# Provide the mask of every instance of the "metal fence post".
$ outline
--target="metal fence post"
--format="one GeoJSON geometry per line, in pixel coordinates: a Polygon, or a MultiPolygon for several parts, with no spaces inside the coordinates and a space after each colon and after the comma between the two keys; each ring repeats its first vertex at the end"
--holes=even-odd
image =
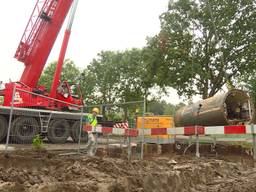
{"type": "Polygon", "coordinates": [[[144,139],[145,141],[144,135],[144,131],[145,119],[146,105],[146,97],[144,97],[143,106],[143,114],[142,125],[142,129],[141,127],[142,131],[142,135],[141,150],[141,160],[143,160],[144,154],[144,141],[145,143],[144,139]]]}
{"type": "Polygon", "coordinates": [[[255,130],[253,122],[251,125],[251,129],[253,142],[253,160],[256,161],[256,137],[255,130]]]}
{"type": "Polygon", "coordinates": [[[128,139],[128,161],[132,160],[131,159],[131,138],[129,135],[127,139],[128,139]]]}
{"type": "MultiPolygon", "coordinates": [[[[253,122],[251,122],[251,131],[252,137],[253,151],[253,160],[256,161],[256,133],[253,122]]],[[[249,115],[250,119],[252,119],[252,116],[251,105],[250,101],[248,101],[249,115]]]]}
{"type": "Polygon", "coordinates": [[[80,153],[81,145],[81,138],[82,134],[83,122],[83,107],[82,105],[81,110],[80,125],[79,133],[78,146],[78,155],[80,153]]]}
{"type": "Polygon", "coordinates": [[[200,157],[199,146],[199,138],[198,131],[198,127],[196,124],[195,128],[196,142],[196,157],[199,158],[200,157]]]}
{"type": "Polygon", "coordinates": [[[100,133],[96,132],[95,137],[95,142],[94,151],[94,155],[95,155],[98,149],[98,138],[99,134],[100,133]]]}
{"type": "Polygon", "coordinates": [[[122,150],[123,146],[123,142],[122,139],[120,139],[119,144],[119,145],[122,150]]]}
{"type": "Polygon", "coordinates": [[[199,146],[199,135],[198,130],[199,116],[200,110],[202,106],[202,104],[199,104],[198,110],[197,113],[197,122],[195,126],[195,130],[196,140],[196,157],[199,158],[200,157],[199,146]]]}
{"type": "Polygon", "coordinates": [[[157,135],[157,155],[160,155],[161,153],[161,143],[160,145],[161,141],[160,143],[160,137],[161,136],[157,135]]]}
{"type": "Polygon", "coordinates": [[[14,85],[12,97],[11,106],[10,116],[9,121],[7,135],[5,148],[5,152],[7,155],[7,153],[9,142],[10,135],[11,125],[13,113],[13,109],[14,105],[13,107],[14,101],[16,90],[16,85],[14,85]]]}
{"type": "Polygon", "coordinates": [[[107,133],[107,154],[109,157],[109,150],[110,152],[109,147],[109,133],[107,133]]]}

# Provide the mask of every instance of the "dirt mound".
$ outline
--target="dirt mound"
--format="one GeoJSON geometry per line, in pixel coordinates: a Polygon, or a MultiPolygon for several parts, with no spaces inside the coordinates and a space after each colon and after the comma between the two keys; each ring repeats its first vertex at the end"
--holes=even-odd
{"type": "Polygon", "coordinates": [[[223,158],[218,158],[212,157],[196,159],[192,156],[169,155],[152,157],[143,161],[135,160],[129,162],[124,159],[81,156],[76,155],[70,156],[60,156],[57,154],[46,152],[40,153],[28,152],[14,152],[7,158],[2,154],[0,157],[0,191],[25,192],[66,192],[75,191],[92,192],[97,191],[108,192],[155,192],[176,191],[183,192],[208,191],[218,191],[222,192],[227,191],[255,191],[256,169],[253,168],[253,162],[249,157],[231,156],[223,158]]]}

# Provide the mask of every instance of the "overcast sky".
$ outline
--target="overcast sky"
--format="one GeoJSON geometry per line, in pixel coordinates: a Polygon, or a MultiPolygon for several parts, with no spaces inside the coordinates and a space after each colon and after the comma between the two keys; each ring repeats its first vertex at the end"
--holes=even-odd
{"type": "MultiPolygon", "coordinates": [[[[158,33],[160,28],[159,15],[167,10],[168,0],[80,0],[78,6],[66,57],[72,59],[79,68],[83,68],[102,50],[123,50],[135,47],[139,48],[145,46],[147,36],[152,36],[158,33]]],[[[22,35],[36,1],[37,0],[9,0],[7,1],[2,1],[0,14],[1,22],[0,48],[1,62],[0,79],[6,82],[10,79],[13,81],[18,81],[24,68],[23,63],[17,62],[13,57],[22,35]]],[[[63,30],[66,26],[65,23],[63,28],[59,35],[54,47],[48,59],[48,63],[57,59],[63,36],[63,30]]],[[[173,96],[169,102],[176,103],[179,101],[176,95],[177,99],[173,100],[173,96]]]]}

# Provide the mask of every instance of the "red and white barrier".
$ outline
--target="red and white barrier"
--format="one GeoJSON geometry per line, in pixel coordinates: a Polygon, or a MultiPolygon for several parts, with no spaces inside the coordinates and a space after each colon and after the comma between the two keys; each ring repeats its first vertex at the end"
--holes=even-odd
{"type": "MultiPolygon", "coordinates": [[[[233,125],[229,126],[205,126],[207,127],[199,126],[189,126],[185,127],[165,128],[161,128],[143,129],[145,130],[139,129],[139,134],[142,135],[142,134],[147,135],[169,135],[167,134],[176,135],[195,135],[196,133],[196,128],[197,130],[197,134],[200,135],[208,135],[219,134],[223,135],[227,134],[253,134],[251,125],[233,125]]],[[[256,126],[254,125],[255,127],[254,132],[256,135],[256,126]]]]}
{"type": "MultiPolygon", "coordinates": [[[[173,129],[169,128],[167,132],[167,134],[184,135],[195,135],[196,133],[196,128],[199,135],[210,135],[217,134],[215,135],[221,134],[221,135],[240,134],[252,134],[252,126],[250,125],[230,125],[228,126],[204,126],[206,127],[200,126],[181,127],[178,127],[173,129]]],[[[255,134],[256,132],[256,128],[255,126],[254,132],[255,134]]]]}
{"type": "Polygon", "coordinates": [[[121,123],[115,123],[113,127],[114,128],[119,128],[128,129],[129,127],[129,126],[128,122],[123,122],[121,123]]]}
{"type": "Polygon", "coordinates": [[[197,130],[197,134],[200,135],[216,135],[221,134],[219,135],[241,134],[252,134],[252,133],[256,134],[256,125],[252,125],[255,127],[253,130],[251,125],[241,125],[219,126],[191,126],[183,127],[167,128],[163,128],[141,129],[124,129],[122,126],[121,128],[115,127],[104,127],[100,126],[100,125],[95,127],[84,125],[84,131],[90,131],[108,134],[121,135],[125,136],[136,137],[140,135],[150,136],[159,135],[185,135],[187,136],[196,134],[196,128],[197,130]]]}
{"type": "Polygon", "coordinates": [[[106,134],[110,134],[122,136],[133,137],[137,137],[138,135],[138,130],[136,129],[127,129],[121,128],[107,127],[103,127],[100,125],[99,125],[95,127],[90,126],[86,125],[84,125],[83,130],[85,131],[92,132],[96,132],[106,134]]]}

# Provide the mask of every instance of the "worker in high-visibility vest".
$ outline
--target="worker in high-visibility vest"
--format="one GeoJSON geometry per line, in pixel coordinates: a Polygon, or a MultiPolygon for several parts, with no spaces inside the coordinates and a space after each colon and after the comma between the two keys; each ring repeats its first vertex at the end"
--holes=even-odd
{"type": "Polygon", "coordinates": [[[93,156],[95,154],[96,150],[95,145],[96,143],[94,135],[95,130],[98,123],[97,120],[97,114],[99,113],[99,109],[97,108],[93,108],[92,113],[93,114],[86,115],[85,118],[86,122],[90,124],[92,127],[92,131],[88,132],[88,136],[89,140],[88,149],[87,151],[90,156],[93,156]]]}
{"type": "Polygon", "coordinates": [[[97,119],[97,114],[99,114],[99,109],[97,108],[93,108],[92,113],[93,114],[86,115],[86,122],[87,122],[93,127],[97,126],[97,122],[98,124],[97,119]]]}

